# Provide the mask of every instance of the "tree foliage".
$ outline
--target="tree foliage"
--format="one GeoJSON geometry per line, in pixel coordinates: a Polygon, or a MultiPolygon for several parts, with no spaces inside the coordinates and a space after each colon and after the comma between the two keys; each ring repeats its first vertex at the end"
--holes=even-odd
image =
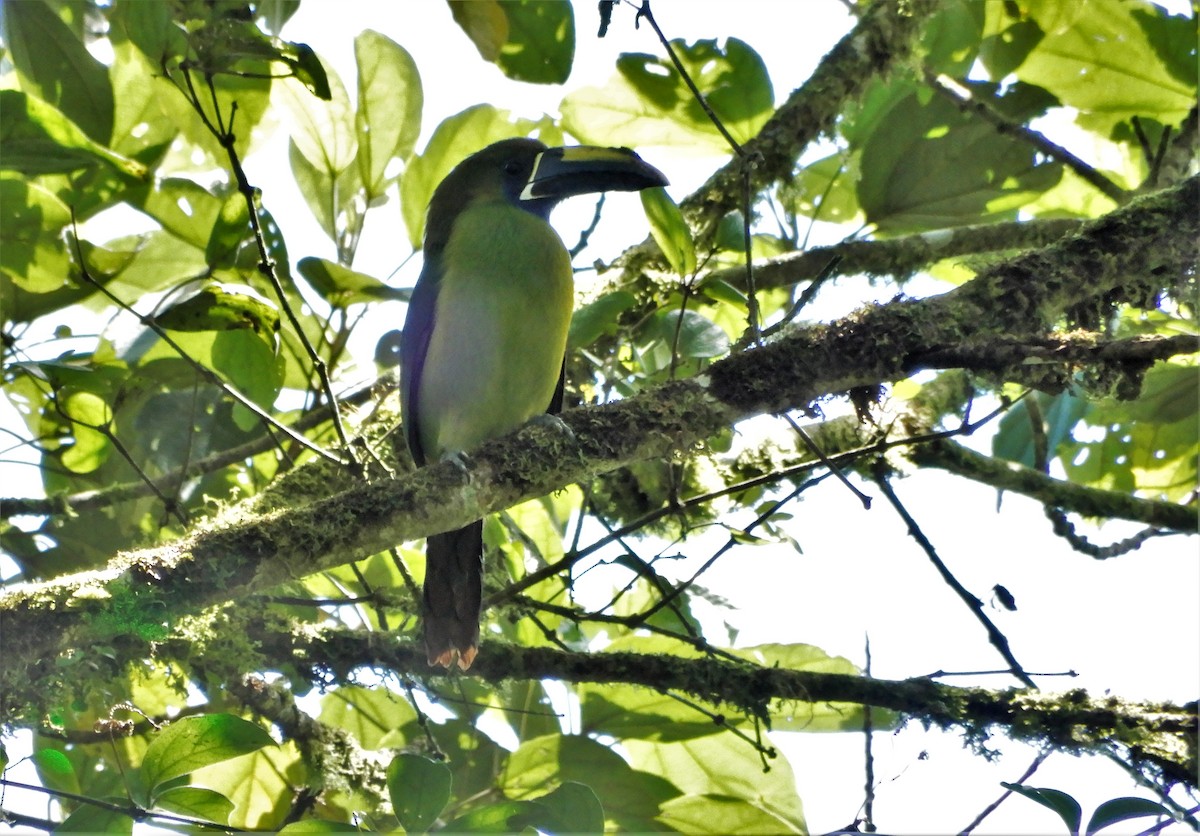
{"type": "MultiPolygon", "coordinates": [[[[3,723],[34,733],[33,763],[67,830],[130,831],[133,822],[307,831],[374,830],[808,832],[793,774],[766,732],[888,730],[910,719],[960,730],[979,748],[994,729],[1054,751],[1108,753],[1162,792],[1160,800],[1114,799],[1094,812],[1088,832],[1132,816],[1188,816],[1168,789],[1196,789],[1196,707],[1039,692],[977,596],[953,577],[891,487],[906,472],[935,468],[1041,502],[1056,534],[1084,556],[1127,559],[1146,539],[1196,533],[1197,391],[1196,246],[1198,230],[1196,21],[1143,2],[929,0],[855,5],[856,23],[800,88],[780,96],[752,44],[739,40],[670,41],[651,11],[599,3],[607,27],[647,24],[662,36],[660,53],[615,55],[610,82],[565,88],[558,115],[517,115],[485,102],[441,121],[418,149],[425,106],[420,69],[402,45],[368,28],[354,40],[355,79],[343,79],[307,45],[285,40],[295,2],[25,2],[4,3],[0,210],[3,389],[24,426],[5,428],[36,456],[44,496],[3,497],[3,553],[15,569],[1,595],[3,723]],[[500,138],[531,135],[543,140],[707,150],[728,155],[702,186],[677,203],[661,190],[642,197],[649,237],[607,254],[570,327],[568,435],[534,425],[471,454],[469,478],[448,463],[413,472],[396,426],[394,335],[384,335],[372,360],[350,351],[352,330],[374,308],[405,302],[409,292],[353,267],[369,213],[392,212],[393,238],[419,250],[431,191],[461,158],[500,138]],[[797,545],[786,523],[798,497],[842,472],[877,486],[987,633],[1018,687],[1008,691],[872,678],[852,662],[806,644],[740,645],[699,615],[722,597],[701,583],[707,565],[746,550],[797,545]],[[429,670],[416,647],[422,538],[486,515],[488,558],[483,652],[468,676],[429,670]],[[269,213],[275,199],[242,166],[274,129],[287,131],[290,172],[337,257],[309,257],[269,213]],[[895,284],[897,297],[823,324],[807,324],[808,307],[839,276],[895,284]],[[680,576],[667,561],[712,529],[725,541],[693,576],[680,576]],[[1102,546],[1078,520],[1137,521],[1139,534],[1102,546]],[[120,207],[151,220],[152,231],[108,237],[120,207]],[[841,244],[805,247],[810,224],[836,229],[841,244]],[[935,295],[903,296],[915,275],[943,281],[935,295]],[[995,430],[988,454],[961,439],[983,425],[995,430]]],[[[449,0],[465,62],[489,61],[514,82],[567,83],[578,37],[591,37],[594,7],[559,1],[449,0]]],[[[1012,786],[1080,829],[1080,804],[1057,789],[1012,786]]]]}

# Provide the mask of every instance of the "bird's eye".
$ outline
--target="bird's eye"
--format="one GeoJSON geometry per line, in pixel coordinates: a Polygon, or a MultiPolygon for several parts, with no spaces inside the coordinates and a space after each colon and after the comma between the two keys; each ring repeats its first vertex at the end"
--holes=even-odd
{"type": "Polygon", "coordinates": [[[522,167],[520,162],[516,160],[509,160],[504,165],[504,170],[507,174],[514,175],[520,173],[522,167]]]}

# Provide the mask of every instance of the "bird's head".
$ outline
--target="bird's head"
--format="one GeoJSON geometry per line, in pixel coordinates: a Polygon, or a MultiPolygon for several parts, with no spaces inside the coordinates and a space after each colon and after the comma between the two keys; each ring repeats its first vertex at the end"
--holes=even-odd
{"type": "Polygon", "coordinates": [[[457,165],[436,189],[430,203],[426,228],[426,253],[435,252],[445,241],[454,218],[467,206],[480,200],[502,200],[546,219],[555,204],[567,197],[605,191],[634,191],[667,184],[667,179],[630,149],[586,146],[549,147],[534,138],[514,138],[497,142],[470,156],[457,165]]]}

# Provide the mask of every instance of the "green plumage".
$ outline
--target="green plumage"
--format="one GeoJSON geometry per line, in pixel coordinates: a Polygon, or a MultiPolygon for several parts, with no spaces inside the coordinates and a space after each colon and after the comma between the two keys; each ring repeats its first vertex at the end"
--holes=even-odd
{"type": "MultiPolygon", "coordinates": [[[[466,451],[490,438],[506,434],[551,407],[560,388],[567,332],[574,304],[570,256],[548,221],[549,210],[563,197],[609,189],[631,190],[666,184],[662,175],[626,149],[577,148],[549,149],[536,140],[517,139],[498,142],[465,160],[440,184],[431,201],[426,227],[425,264],[411,299],[402,339],[402,404],[406,439],[418,465],[466,451]]],[[[477,653],[481,595],[482,521],[428,538],[423,612],[426,648],[430,664],[469,666],[477,653]]]]}
{"type": "Polygon", "coordinates": [[[484,440],[507,433],[548,408],[560,374],[573,303],[573,286],[570,259],[557,234],[545,221],[504,201],[477,201],[459,215],[442,261],[443,277],[435,312],[438,324],[430,338],[418,398],[422,406],[417,426],[422,448],[427,455],[440,456],[474,447],[484,440]]]}

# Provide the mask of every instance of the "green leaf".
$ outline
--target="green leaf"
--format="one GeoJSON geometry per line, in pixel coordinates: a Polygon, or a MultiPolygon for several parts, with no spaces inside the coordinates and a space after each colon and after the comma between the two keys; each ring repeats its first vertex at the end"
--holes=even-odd
{"type": "MultiPolygon", "coordinates": [[[[791,180],[780,186],[780,200],[794,213],[832,223],[849,223],[861,217],[855,185],[859,177],[856,157],[842,152],[837,152],[805,166],[797,172],[791,180]]],[[[738,238],[742,238],[740,228],[738,238]]]]}
{"type": "Polygon", "coordinates": [[[148,175],[146,167],[135,160],[125,157],[94,141],[64,114],[52,105],[33,96],[14,90],[0,90],[0,112],[5,113],[0,132],[0,168],[15,170],[29,176],[56,173],[70,173],[102,162],[131,177],[143,179],[148,175]]]}
{"type": "MultiPolygon", "coordinates": [[[[847,132],[856,139],[861,136],[860,179],[857,184],[858,200],[868,220],[887,232],[936,228],[974,223],[986,218],[1006,218],[1058,182],[1062,169],[1059,163],[1042,161],[1031,145],[996,131],[992,125],[964,112],[940,96],[925,102],[919,90],[908,91],[903,84],[894,88],[890,98],[871,112],[868,120],[847,132]]],[[[1020,91],[1008,94],[1021,99],[1020,119],[1024,120],[1038,114],[1045,105],[1020,91]]],[[[992,88],[976,87],[990,98],[992,88]]],[[[996,106],[1003,109],[1003,98],[996,106]]]]}
{"type": "Polygon", "coordinates": [[[557,786],[568,781],[583,783],[592,789],[603,805],[607,816],[624,829],[647,830],[646,823],[656,815],[662,803],[678,794],[678,789],[664,778],[634,770],[613,750],[589,738],[572,735],[550,734],[524,742],[510,756],[500,779],[500,787],[509,797],[530,800],[550,786],[557,786]]]}
{"type": "Polygon", "coordinates": [[[357,212],[356,202],[361,185],[358,166],[348,167],[335,179],[322,169],[308,160],[300,151],[295,142],[291,141],[289,145],[289,162],[297,184],[315,218],[331,240],[337,243],[342,235],[349,227],[357,212]]]}
{"type": "Polygon", "coordinates": [[[122,4],[121,11],[114,11],[109,33],[113,41],[113,65],[108,69],[116,96],[113,111],[113,137],[110,141],[113,150],[127,156],[136,157],[146,150],[167,148],[180,131],[180,127],[163,103],[175,101],[169,96],[180,96],[161,75],[161,68],[155,65],[132,43],[125,38],[119,20],[131,4],[122,4]]]}
{"type": "Polygon", "coordinates": [[[931,18],[922,35],[921,43],[926,65],[936,72],[945,73],[953,77],[963,77],[968,73],[979,51],[985,14],[985,4],[970,0],[951,0],[943,4],[942,9],[931,18]]]}
{"type": "Polygon", "coordinates": [[[1170,424],[1187,420],[1195,421],[1200,403],[1200,377],[1195,366],[1167,362],[1157,364],[1147,371],[1143,379],[1142,390],[1134,401],[1108,400],[1099,405],[1103,415],[1089,416],[1089,422],[1095,424],[1116,422],[1170,424]]]}
{"type": "Polygon", "coordinates": [[[141,777],[152,798],[163,784],[202,767],[221,762],[274,745],[272,738],[259,726],[230,714],[211,714],[178,719],[156,734],[150,742],[141,763],[141,777]]]}
{"type": "Polygon", "coordinates": [[[1015,20],[1008,17],[1003,4],[988,3],[984,5],[985,15],[984,35],[980,47],[980,57],[992,80],[1000,81],[1006,78],[1018,68],[1046,35],[1036,21],[1030,18],[1015,20]]]}
{"type": "Polygon", "coordinates": [[[721,728],[696,710],[665,694],[641,687],[614,684],[606,685],[579,685],[581,728],[585,733],[608,735],[623,741],[631,738],[669,741],[703,736],[720,732],[721,728]]]}
{"type": "Polygon", "coordinates": [[[637,302],[636,297],[628,291],[612,291],[576,309],[573,314],[568,335],[568,344],[571,350],[587,348],[603,335],[615,333],[620,314],[636,306],[637,302]]]}
{"type": "MultiPolygon", "coordinates": [[[[262,335],[246,330],[226,330],[216,334],[212,343],[211,362],[212,368],[226,378],[242,393],[263,409],[271,408],[282,387],[283,377],[283,361],[276,349],[273,341],[269,343],[262,335]]],[[[236,405],[233,413],[235,421],[242,430],[249,431],[261,420],[243,406],[236,405]]]]}
{"type": "MultiPolygon", "coordinates": [[[[863,708],[860,704],[775,699],[768,705],[773,729],[813,733],[857,730],[863,727],[863,708]]],[[[735,654],[746,658],[764,667],[776,667],[807,672],[861,676],[862,672],[854,663],[843,657],[830,655],[819,647],[801,643],[789,644],[768,644],[730,650],[735,654]]],[[[893,728],[898,721],[896,713],[876,707],[871,714],[876,729],[893,728]]]]}
{"type": "Polygon", "coordinates": [[[387,768],[387,788],[395,813],[401,824],[407,832],[425,831],[430,828],[450,800],[452,780],[451,771],[443,764],[418,755],[401,753],[394,758],[387,768]]]}
{"type": "Polygon", "coordinates": [[[399,289],[391,287],[373,277],[363,274],[322,258],[306,257],[297,262],[297,269],[322,298],[335,307],[345,307],[352,304],[385,300],[408,301],[412,292],[409,288],[399,289]]]}
{"type": "MultiPolygon", "coordinates": [[[[44,1],[3,3],[3,20],[8,56],[16,68],[22,88],[57,108],[95,142],[106,145],[113,136],[114,96],[106,67],[90,54],[80,39],[44,1]]],[[[6,109],[5,119],[11,118],[6,109]]]]}
{"type": "Polygon", "coordinates": [[[318,56],[307,44],[290,42],[273,41],[279,50],[279,57],[292,69],[293,77],[306,87],[317,98],[326,102],[331,99],[332,93],[326,72],[318,56]]]}
{"type": "Polygon", "coordinates": [[[592,833],[599,834],[604,832],[605,822],[604,810],[594,791],[587,785],[572,781],[566,781],[550,793],[536,798],[536,803],[542,808],[549,811],[557,820],[569,823],[569,833],[592,833]]]}
{"type": "Polygon", "coordinates": [[[1167,70],[1172,76],[1190,88],[1196,88],[1200,71],[1197,60],[1197,23],[1194,16],[1166,14],[1161,7],[1145,6],[1131,9],[1132,16],[1143,30],[1148,41],[1167,70]]]}
{"type": "Polygon", "coordinates": [[[448,823],[444,829],[448,833],[509,833],[520,832],[527,823],[522,819],[533,816],[537,809],[533,803],[524,801],[508,801],[485,806],[472,811],[448,823]]]}
{"type": "Polygon", "coordinates": [[[1130,819],[1151,816],[1172,818],[1171,812],[1163,805],[1147,799],[1132,797],[1121,797],[1108,800],[1102,803],[1095,809],[1085,832],[1089,836],[1113,824],[1130,819]]]}
{"type": "Polygon", "coordinates": [[[107,402],[94,393],[64,387],[57,395],[59,407],[63,414],[74,422],[72,426],[73,443],[62,451],[60,459],[62,465],[74,473],[89,473],[100,467],[112,452],[112,443],[108,435],[98,429],[109,425],[112,419],[112,412],[107,402]]]}
{"type": "Polygon", "coordinates": [[[124,196],[127,202],[160,223],[164,229],[195,247],[203,249],[207,246],[223,206],[222,200],[190,179],[182,178],[165,178],[127,191],[124,196]]]}
{"type": "Polygon", "coordinates": [[[1081,122],[1107,135],[1115,125],[1136,116],[1152,117],[1165,125],[1178,125],[1196,104],[1195,67],[1195,21],[1191,20],[1191,58],[1180,56],[1166,66],[1160,56],[1161,40],[1157,35],[1153,44],[1149,35],[1155,26],[1146,24],[1146,15],[1165,16],[1164,11],[1149,4],[1112,0],[1091,0],[1086,4],[1067,4],[1065,10],[1058,4],[1032,4],[1027,11],[1045,34],[1015,71],[1018,79],[1048,90],[1065,105],[1081,110],[1081,122]],[[1192,72],[1183,74],[1187,81],[1177,77],[1177,65],[1190,60],[1192,72]]]}
{"type": "Polygon", "coordinates": [[[507,77],[524,82],[546,84],[563,84],[569,76],[572,68],[575,46],[575,32],[573,11],[569,0],[501,0],[500,5],[507,19],[507,35],[495,60],[497,65],[507,77]]]}
{"type": "Polygon", "coordinates": [[[206,272],[207,266],[203,259],[203,251],[167,232],[155,231],[145,235],[110,241],[109,246],[115,251],[133,254],[107,287],[120,298],[137,300],[144,293],[164,290],[190,280],[197,275],[206,272]]]}
{"type": "MultiPolygon", "coordinates": [[[[54,833],[123,834],[132,834],[134,821],[129,815],[113,810],[86,804],[81,806],[54,828],[54,833]]],[[[116,797],[101,800],[117,805],[128,804],[127,799],[116,797]]]]}
{"type": "Polygon", "coordinates": [[[1200,389],[1195,367],[1176,363],[1160,363],[1145,374],[1141,396],[1131,401],[1107,399],[1093,403],[1083,420],[1103,434],[1098,440],[1064,442],[1058,451],[1058,457],[1072,481],[1111,490],[1138,491],[1143,495],[1159,496],[1171,501],[1185,501],[1196,485],[1200,442],[1195,433],[1200,389]]]}
{"type": "Polygon", "coordinates": [[[495,62],[499,56],[501,48],[508,39],[508,19],[498,0],[447,0],[454,19],[476,47],[484,61],[495,62]]]}
{"type": "Polygon", "coordinates": [[[73,765],[67,755],[55,749],[44,748],[36,751],[32,754],[32,759],[39,778],[47,789],[77,794],[81,793],[80,784],[73,765]]]}
{"type": "MultiPolygon", "coordinates": [[[[469,798],[491,793],[495,790],[497,765],[504,762],[510,754],[485,735],[481,735],[470,720],[455,718],[437,726],[436,731],[439,746],[447,756],[446,762],[453,774],[453,786],[456,799],[469,798]]],[[[414,734],[420,732],[414,726],[414,734]]]]}
{"type": "Polygon", "coordinates": [[[211,281],[201,284],[182,298],[156,314],[155,321],[164,328],[180,331],[220,331],[248,329],[272,344],[279,326],[279,307],[247,285],[211,281]]]}
{"type": "Polygon", "coordinates": [[[370,689],[352,686],[343,686],[331,691],[322,698],[319,719],[322,723],[346,730],[352,734],[363,748],[374,750],[386,745],[388,736],[416,719],[416,714],[410,705],[385,688],[370,689]]]}
{"type": "Polygon", "coordinates": [[[800,824],[784,820],[759,806],[741,799],[711,794],[688,794],[667,802],[658,818],[659,822],[673,832],[696,834],[782,834],[786,833],[807,834],[802,818],[800,824]]]}
{"type": "Polygon", "coordinates": [[[675,273],[685,278],[695,273],[696,267],[696,258],[694,245],[691,233],[678,207],[662,187],[641,190],[640,194],[642,205],[649,223],[652,236],[659,245],[675,273]]]}
{"type": "Polygon", "coordinates": [[[317,834],[332,833],[361,833],[361,829],[352,824],[345,822],[316,819],[303,819],[303,820],[285,825],[278,832],[282,834],[306,834],[313,833],[317,834]]]}
{"type": "Polygon", "coordinates": [[[214,791],[198,787],[181,786],[164,790],[155,797],[154,807],[173,813],[223,825],[227,824],[234,807],[233,803],[223,795],[214,791]]]}
{"type": "Polygon", "coordinates": [[[215,268],[233,266],[239,246],[251,232],[249,212],[245,197],[236,191],[229,194],[222,204],[206,244],[205,260],[208,265],[215,268]]]}
{"type": "MultiPolygon", "coordinates": [[[[33,293],[46,293],[62,289],[70,276],[70,261],[61,231],[71,222],[70,209],[56,196],[40,186],[16,175],[0,172],[0,273],[21,289],[33,293]]],[[[11,315],[6,307],[6,317],[11,315]]]]}
{"type": "Polygon", "coordinates": [[[411,159],[400,181],[401,211],[414,249],[419,248],[423,237],[426,210],[435,188],[455,166],[469,155],[501,139],[527,136],[536,130],[540,139],[550,145],[561,144],[562,134],[549,118],[536,122],[524,119],[512,120],[509,112],[485,104],[472,107],[446,119],[438,125],[424,151],[411,159]]]}
{"type": "MultiPolygon", "coordinates": [[[[801,802],[796,790],[795,777],[787,760],[780,756],[770,761],[770,772],[764,772],[758,753],[740,737],[727,733],[674,742],[626,741],[631,764],[644,771],[667,777],[687,795],[718,796],[734,799],[754,810],[753,819],[773,822],[774,832],[807,833],[801,802]]],[[[663,811],[664,820],[673,807],[666,805],[663,811]]],[[[731,831],[710,830],[705,832],[745,832],[736,828],[731,831]]]]}
{"type": "Polygon", "coordinates": [[[644,340],[660,342],[667,351],[674,350],[679,357],[706,359],[720,356],[729,351],[730,343],[725,331],[697,311],[671,309],[658,311],[653,318],[647,322],[640,335],[644,340]]]}
{"type": "Polygon", "coordinates": [[[229,826],[235,828],[275,831],[281,827],[290,810],[296,787],[304,785],[308,779],[299,754],[291,742],[283,745],[266,747],[237,758],[201,768],[191,777],[195,784],[204,786],[224,795],[234,803],[234,810],[230,817],[229,826]]]}
{"type": "Polygon", "coordinates": [[[748,297],[741,289],[735,287],[724,279],[714,278],[710,275],[700,283],[699,288],[707,298],[727,306],[734,308],[743,315],[747,307],[748,297]]]}
{"type": "Polygon", "coordinates": [[[340,79],[330,66],[326,66],[331,96],[327,101],[315,97],[299,82],[286,81],[276,86],[278,101],[287,117],[290,137],[306,160],[328,177],[335,177],[354,163],[357,147],[354,112],[347,92],[340,79]]]}
{"type": "Polygon", "coordinates": [[[1072,836],[1079,833],[1082,813],[1081,806],[1073,797],[1059,790],[1047,788],[1038,788],[1005,782],[1001,782],[1002,786],[1043,806],[1057,813],[1065,824],[1072,836]]]}
{"type": "Polygon", "coordinates": [[[1082,418],[1093,408],[1087,401],[1072,395],[1067,391],[1058,395],[1052,396],[1041,393],[1033,393],[1011,408],[1000,421],[999,430],[993,438],[993,455],[1031,468],[1036,466],[1036,446],[1028,403],[1029,397],[1036,400],[1046,438],[1048,458],[1056,458],[1061,444],[1071,441],[1071,431],[1082,418]]]}
{"type": "Polygon", "coordinates": [[[369,201],[383,194],[390,180],[385,174],[389,165],[395,157],[406,160],[411,156],[420,132],[423,103],[423,89],[418,69],[410,54],[402,47],[383,35],[367,29],[357,36],[354,43],[358,74],[358,106],[355,121],[358,143],[358,167],[369,201]]]}
{"type": "Polygon", "coordinates": [[[286,22],[293,16],[300,6],[300,0],[267,0],[255,4],[255,9],[266,30],[273,35],[278,35],[286,22]]]}
{"type": "MultiPolygon", "coordinates": [[[[727,144],[668,59],[646,54],[624,54],[617,60],[618,74],[603,87],[587,87],[570,93],[560,105],[564,128],[583,142],[602,145],[669,145],[691,150],[729,152],[727,144]]],[[[741,144],[753,137],[774,111],[774,94],[765,66],[759,56],[747,43],[731,37],[722,51],[715,40],[705,40],[689,45],[677,39],[671,43],[679,58],[727,130],[741,144]]]]}

